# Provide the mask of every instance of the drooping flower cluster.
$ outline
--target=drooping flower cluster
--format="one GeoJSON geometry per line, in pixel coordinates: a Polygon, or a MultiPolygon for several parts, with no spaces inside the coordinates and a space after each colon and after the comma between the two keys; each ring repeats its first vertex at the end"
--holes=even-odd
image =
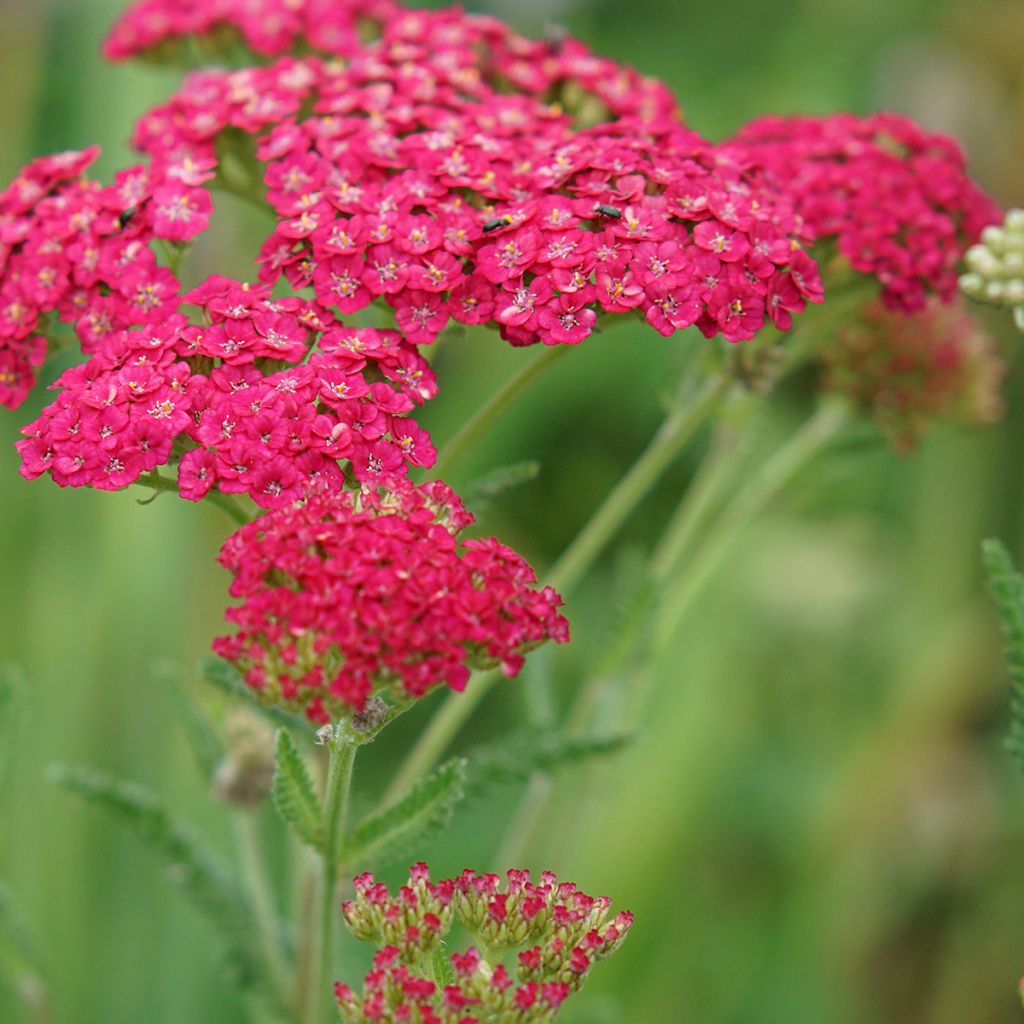
{"type": "Polygon", "coordinates": [[[436,11],[408,10],[394,0],[139,0],[122,15],[105,42],[105,56],[116,60],[138,55],[190,62],[189,41],[197,57],[208,65],[222,62],[216,58],[229,55],[237,39],[261,56],[277,57],[312,52],[322,56],[349,58],[373,49],[372,44],[383,35],[383,48],[401,47],[401,52],[436,74],[441,72],[462,89],[474,93],[482,84],[489,89],[551,99],[572,107],[581,118],[595,120],[608,116],[673,117],[679,108],[666,85],[612,60],[593,54],[581,41],[560,35],[546,40],[532,40],[517,33],[499,19],[450,8],[436,11]]]}
{"type": "Polygon", "coordinates": [[[149,169],[135,168],[119,173],[114,185],[105,188],[82,175],[100,152],[96,147],[37,159],[24,168],[0,197],[0,404],[14,408],[34,383],[34,372],[45,353],[51,315],[74,325],[84,351],[90,352],[114,333],[133,326],[159,324],[177,309],[179,285],[172,271],[159,265],[150,244],[154,239],[183,243],[208,226],[212,205],[209,193],[171,168],[155,161],[149,169]]]}
{"type": "Polygon", "coordinates": [[[120,490],[163,464],[177,463],[180,495],[198,501],[214,487],[228,494],[247,493],[260,507],[277,507],[302,497],[311,486],[341,485],[343,461],[357,480],[388,482],[404,474],[408,465],[431,466],[436,454],[426,434],[405,414],[436,392],[435,377],[417,352],[393,331],[345,328],[314,303],[297,299],[270,300],[269,289],[214,276],[183,299],[201,311],[198,324],[177,313],[139,330],[120,332],[102,340],[92,359],[65,372],[53,386],[62,392],[23,433],[21,473],[30,479],[49,472],[58,485],[120,490]]]}
{"type": "Polygon", "coordinates": [[[500,666],[507,675],[516,675],[527,651],[548,640],[568,641],[568,623],[557,611],[562,599],[549,587],[535,589],[535,573],[521,557],[494,539],[458,541],[458,534],[474,521],[451,490],[439,482],[418,487],[397,481],[388,492],[369,487],[354,491],[316,493],[298,505],[277,509],[238,531],[225,542],[219,561],[235,575],[230,594],[241,602],[226,613],[239,632],[216,640],[213,649],[239,667],[246,681],[262,700],[305,712],[316,723],[361,711],[370,695],[384,690],[399,699],[416,698],[442,682],[459,691],[467,684],[470,668],[500,666]]]}
{"type": "Polygon", "coordinates": [[[966,424],[994,423],[1002,413],[1000,389],[1007,370],[994,341],[976,322],[961,302],[945,306],[933,296],[921,312],[910,315],[894,313],[877,300],[870,303],[856,320],[838,333],[837,342],[823,353],[826,389],[848,396],[874,419],[897,449],[912,450],[936,418],[950,418],[966,424]]]}
{"type": "Polygon", "coordinates": [[[426,864],[413,866],[409,880],[394,897],[368,873],[355,879],[356,898],[342,905],[346,922],[356,938],[381,944],[361,995],[339,982],[335,991],[341,1019],[347,1024],[540,1024],[554,1020],[564,1001],[582,986],[594,962],[609,957],[620,947],[634,920],[628,911],[609,919],[610,899],[589,897],[571,883],[561,883],[548,871],[535,884],[527,871],[508,871],[505,887],[497,875],[465,871],[456,878],[432,883],[426,864]],[[488,963],[475,948],[451,955],[451,977],[428,978],[419,973],[457,920],[493,952],[516,950],[512,971],[502,963],[488,963]]]}
{"type": "Polygon", "coordinates": [[[1024,210],[1016,209],[1007,212],[1002,226],[990,226],[982,233],[981,242],[968,250],[964,258],[969,271],[960,278],[961,289],[970,298],[1012,310],[1017,328],[1024,332],[1024,210]]]}
{"type": "Polygon", "coordinates": [[[770,189],[785,191],[794,202],[809,240],[835,239],[838,249],[855,270],[878,278],[887,307],[910,313],[923,309],[928,294],[934,293],[947,303],[955,295],[958,266],[965,247],[976,240],[984,227],[1001,219],[998,207],[966,174],[964,156],[954,139],[928,132],[905,117],[889,113],[863,117],[841,114],[820,117],[765,117],[745,126],[724,148],[770,189]]]}

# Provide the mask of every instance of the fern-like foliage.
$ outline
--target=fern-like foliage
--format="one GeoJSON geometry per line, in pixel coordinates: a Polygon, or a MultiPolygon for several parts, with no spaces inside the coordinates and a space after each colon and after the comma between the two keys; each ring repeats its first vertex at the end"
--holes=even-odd
{"type": "Polygon", "coordinates": [[[286,822],[301,841],[317,850],[322,850],[324,841],[324,827],[322,811],[306,762],[288,730],[282,729],[278,731],[275,752],[276,767],[271,792],[273,803],[281,818],[286,822]]]}
{"type": "Polygon", "coordinates": [[[1011,682],[1011,717],[1007,746],[1024,770],[1024,576],[1017,570],[1007,549],[998,540],[987,540],[983,546],[983,557],[990,589],[994,597],[1005,640],[1005,655],[1011,682]]]}
{"type": "Polygon", "coordinates": [[[479,516],[489,508],[496,498],[508,491],[519,487],[534,480],[539,474],[541,467],[540,463],[535,461],[524,461],[498,467],[474,482],[466,489],[463,499],[467,507],[472,509],[479,516]]]}
{"type": "Polygon", "coordinates": [[[211,781],[224,756],[224,747],[210,717],[195,695],[191,692],[180,668],[171,661],[162,661],[153,666],[153,677],[171,704],[179,724],[192,752],[201,776],[207,783],[211,781]]]}
{"type": "Polygon", "coordinates": [[[453,759],[416,783],[410,792],[396,803],[363,819],[352,831],[344,845],[344,862],[348,868],[363,870],[369,867],[384,867],[398,859],[417,853],[418,848],[442,831],[465,794],[467,764],[464,759],[453,759]]]}
{"type": "Polygon", "coordinates": [[[466,792],[467,798],[480,799],[498,787],[527,781],[535,772],[549,773],[563,766],[588,762],[596,758],[613,754],[632,742],[631,734],[567,736],[555,731],[527,731],[514,734],[498,742],[479,747],[469,753],[466,792]]]}
{"type": "Polygon", "coordinates": [[[201,842],[190,828],[174,820],[157,795],[141,785],[90,768],[56,765],[50,770],[53,780],[88,803],[101,807],[134,832],[167,866],[169,876],[208,919],[226,945],[228,963],[234,982],[245,989],[256,986],[266,979],[254,943],[254,916],[241,890],[237,887],[229,870],[201,842]]]}

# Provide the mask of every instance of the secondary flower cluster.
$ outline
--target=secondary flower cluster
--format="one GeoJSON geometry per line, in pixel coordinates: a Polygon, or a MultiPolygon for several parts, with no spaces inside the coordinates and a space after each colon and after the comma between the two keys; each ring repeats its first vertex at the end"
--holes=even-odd
{"type": "Polygon", "coordinates": [[[980,327],[961,303],[944,306],[933,296],[921,312],[909,315],[892,312],[877,299],[866,306],[858,319],[838,332],[837,343],[823,353],[826,389],[845,394],[873,417],[897,449],[912,450],[935,418],[951,418],[970,425],[995,422],[1002,413],[999,391],[1007,370],[993,339],[980,327]]]}
{"type": "Polygon", "coordinates": [[[1003,225],[987,227],[982,234],[980,243],[967,251],[965,259],[969,271],[959,279],[961,288],[965,294],[974,299],[1012,310],[1016,326],[1024,332],[1024,210],[1016,209],[1007,212],[1003,225]]]}
{"type": "Polygon", "coordinates": [[[0,194],[0,404],[16,408],[34,382],[34,372],[45,354],[51,314],[75,326],[84,352],[93,352],[103,339],[128,327],[161,323],[177,308],[179,285],[172,271],[158,265],[150,244],[155,238],[177,243],[189,239],[207,226],[213,205],[208,192],[169,167],[155,162],[150,169],[135,168],[119,174],[114,185],[106,188],[82,176],[100,152],[96,147],[37,159],[22,170],[11,185],[0,194]]]}
{"type": "Polygon", "coordinates": [[[922,309],[929,293],[936,293],[945,303],[952,300],[957,286],[957,268],[965,247],[976,240],[984,227],[1001,219],[999,209],[967,175],[963,153],[952,138],[927,132],[904,116],[879,114],[864,118],[844,113],[822,117],[765,117],[745,126],[725,148],[751,173],[757,174],[768,188],[783,190],[792,197],[810,240],[834,239],[840,252],[858,272],[876,277],[882,285],[882,297],[889,308],[909,313],[922,309]]]}
{"type": "Polygon", "coordinates": [[[417,352],[394,332],[345,328],[317,304],[297,299],[270,300],[269,289],[214,276],[183,299],[201,310],[198,325],[175,313],[159,323],[105,337],[90,360],[65,372],[54,385],[62,393],[23,433],[21,473],[30,479],[49,472],[57,484],[119,490],[167,462],[178,462],[178,488],[183,498],[200,501],[214,487],[225,493],[245,493],[262,507],[278,507],[302,497],[311,487],[343,483],[339,460],[348,464],[356,480],[389,482],[402,475],[408,465],[430,466],[436,453],[427,436],[406,414],[437,391],[434,376],[417,352]]]}
{"type": "Polygon", "coordinates": [[[626,911],[609,920],[610,899],[589,897],[571,883],[561,883],[548,871],[535,884],[527,871],[509,871],[504,888],[498,875],[476,873],[468,869],[456,878],[431,883],[427,866],[421,863],[412,867],[408,883],[394,896],[368,873],[355,879],[356,898],[342,905],[345,920],[355,937],[382,945],[360,995],[344,984],[335,986],[340,1018],[348,1024],[415,1022],[422,1024],[537,1024],[553,1020],[564,1001],[582,986],[594,962],[609,957],[620,947],[634,920],[626,911]],[[513,972],[501,963],[488,963],[475,948],[451,955],[451,977],[431,979],[416,973],[416,968],[429,961],[456,920],[494,951],[517,950],[513,972]]]}
{"type": "Polygon", "coordinates": [[[228,538],[218,560],[235,575],[230,594],[242,602],[226,613],[239,632],[215,641],[214,650],[240,667],[246,681],[264,700],[303,711],[318,724],[362,710],[370,695],[385,690],[400,700],[420,696],[441,682],[459,691],[466,685],[470,668],[500,666],[508,676],[518,673],[525,653],[547,640],[568,641],[568,623],[557,611],[562,599],[550,588],[536,589],[534,572],[521,557],[494,539],[458,541],[458,534],[474,521],[451,490],[439,482],[417,487],[402,481],[387,492],[368,486],[359,491],[315,493],[305,502],[268,513],[228,538]]]}

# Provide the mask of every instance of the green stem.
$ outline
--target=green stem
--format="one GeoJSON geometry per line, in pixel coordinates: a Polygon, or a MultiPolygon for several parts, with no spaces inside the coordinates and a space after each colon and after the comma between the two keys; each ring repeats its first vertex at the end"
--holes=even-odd
{"type": "Polygon", "coordinates": [[[456,735],[500,677],[500,670],[490,670],[473,676],[464,692],[446,694],[443,704],[434,715],[394,777],[382,799],[382,805],[387,806],[395,802],[407,793],[415,782],[438,762],[456,735]]]}
{"type": "Polygon", "coordinates": [[[716,374],[690,403],[677,403],[647,448],[578,535],[547,576],[547,583],[559,590],[570,591],[592,566],[606,545],[628,517],[642,502],[685,445],[717,409],[731,383],[728,377],[716,374]]]}
{"type": "MultiPolygon", "coordinates": [[[[737,534],[797,475],[799,471],[827,446],[848,420],[846,409],[838,404],[826,403],[757,470],[720,516],[684,571],[678,561],[666,572],[666,576],[680,576],[680,584],[663,604],[663,611],[657,621],[654,642],[656,648],[663,648],[674,634],[696,596],[737,534]]],[[[686,551],[677,553],[681,559],[686,551]]]]}
{"type": "Polygon", "coordinates": [[[343,723],[335,727],[333,736],[329,743],[329,762],[324,803],[324,846],[322,850],[319,905],[320,917],[317,935],[318,967],[308,1005],[307,1024],[323,1024],[331,980],[334,949],[334,923],[338,913],[336,897],[337,882],[342,856],[343,837],[348,808],[354,762],[359,741],[348,734],[348,726],[343,723]]]}
{"type": "MultiPolygon", "coordinates": [[[[646,496],[689,439],[714,412],[730,385],[729,379],[720,374],[710,381],[691,403],[678,402],[643,454],[604,502],[547,576],[548,583],[563,592],[571,590],[586,573],[616,531],[646,496]]],[[[394,778],[384,797],[385,805],[399,799],[421,775],[432,768],[499,678],[501,673],[492,670],[474,678],[465,693],[448,695],[394,778]]]]}
{"type": "Polygon", "coordinates": [[[462,427],[441,452],[433,469],[435,478],[442,479],[459,465],[479,439],[487,433],[504,413],[534,382],[542,377],[569,350],[570,346],[558,345],[547,347],[506,381],[462,427]]]}
{"type": "Polygon", "coordinates": [[[233,814],[242,874],[254,913],[258,932],[257,941],[268,970],[268,979],[276,1003],[284,1006],[290,969],[280,943],[280,919],[275,906],[271,887],[264,868],[265,859],[259,834],[256,812],[248,809],[239,809],[233,814]]]}

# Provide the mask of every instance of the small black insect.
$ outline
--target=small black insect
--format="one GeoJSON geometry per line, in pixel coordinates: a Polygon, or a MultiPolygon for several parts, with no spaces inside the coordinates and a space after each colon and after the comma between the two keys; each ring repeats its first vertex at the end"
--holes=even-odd
{"type": "Polygon", "coordinates": [[[137,213],[137,207],[130,207],[122,212],[119,216],[118,221],[121,228],[125,228],[137,213]]]}
{"type": "Polygon", "coordinates": [[[501,216],[488,221],[483,225],[482,230],[486,233],[494,231],[512,224],[512,218],[507,216],[501,216]]]}
{"type": "Polygon", "coordinates": [[[616,219],[621,219],[623,215],[621,210],[614,206],[603,204],[596,205],[596,212],[597,212],[606,217],[616,219]]]}

